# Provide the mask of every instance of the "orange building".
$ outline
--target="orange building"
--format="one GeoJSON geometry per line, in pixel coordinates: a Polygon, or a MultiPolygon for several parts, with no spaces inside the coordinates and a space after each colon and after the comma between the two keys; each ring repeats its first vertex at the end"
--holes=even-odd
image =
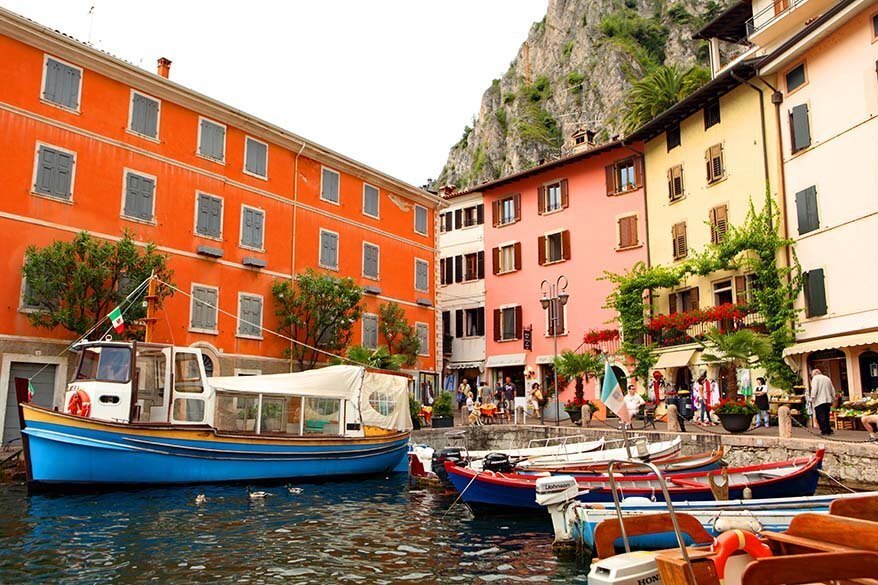
{"type": "Polygon", "coordinates": [[[276,328],[270,288],[275,279],[288,279],[310,267],[335,275],[353,277],[365,290],[365,318],[355,326],[352,343],[377,344],[378,306],[392,300],[401,305],[422,339],[422,355],[416,368],[422,379],[436,385],[435,238],[434,212],[441,201],[433,195],[168,80],[170,62],[162,59],[155,75],[0,8],[0,236],[0,267],[4,276],[0,290],[0,420],[5,442],[18,434],[10,388],[14,376],[34,376],[37,402],[59,405],[67,375],[70,356],[62,351],[74,336],[61,328],[51,331],[30,326],[23,303],[21,267],[27,245],[43,246],[85,230],[100,238],[116,241],[127,228],[138,242],[155,242],[168,257],[178,288],[217,307],[218,311],[195,306],[189,295],[177,293],[165,303],[156,327],[155,341],[202,347],[207,368],[215,375],[286,371],[290,362],[283,357],[289,342],[246,324],[260,321],[265,329],[276,328]]]}

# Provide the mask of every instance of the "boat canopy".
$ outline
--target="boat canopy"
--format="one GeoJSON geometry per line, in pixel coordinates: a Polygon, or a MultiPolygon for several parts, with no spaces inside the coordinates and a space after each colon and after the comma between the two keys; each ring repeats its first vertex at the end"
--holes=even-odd
{"type": "Polygon", "coordinates": [[[323,368],[294,373],[272,374],[253,376],[229,376],[208,378],[208,384],[216,390],[252,394],[266,394],[343,399],[349,401],[358,407],[363,424],[402,431],[411,430],[412,426],[408,403],[408,380],[405,376],[368,371],[364,367],[347,365],[336,365],[323,368]]]}

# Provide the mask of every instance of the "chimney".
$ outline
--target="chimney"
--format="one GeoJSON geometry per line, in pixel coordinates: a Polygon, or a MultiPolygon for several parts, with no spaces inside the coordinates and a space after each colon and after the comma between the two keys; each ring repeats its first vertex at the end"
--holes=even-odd
{"type": "Polygon", "coordinates": [[[596,132],[593,130],[580,127],[571,135],[572,143],[571,148],[572,152],[576,153],[591,149],[595,146],[595,140],[596,132]]]}
{"type": "Polygon", "coordinates": [[[162,77],[169,78],[169,74],[172,61],[163,57],[158,59],[157,64],[157,74],[162,77]]]}

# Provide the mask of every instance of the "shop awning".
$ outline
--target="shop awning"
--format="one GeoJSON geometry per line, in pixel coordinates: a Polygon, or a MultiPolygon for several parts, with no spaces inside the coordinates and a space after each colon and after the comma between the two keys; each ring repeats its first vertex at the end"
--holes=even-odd
{"type": "Polygon", "coordinates": [[[653,367],[655,369],[661,369],[686,366],[689,365],[694,355],[700,349],[696,348],[687,349],[665,352],[659,355],[659,359],[653,367]]]}
{"type": "Polygon", "coordinates": [[[517,354],[506,354],[489,356],[485,363],[486,368],[496,368],[516,366],[524,366],[526,362],[526,354],[522,353],[517,354]]]}
{"type": "Polygon", "coordinates": [[[536,357],[535,363],[538,365],[546,365],[554,363],[554,355],[540,355],[536,357]]]}
{"type": "Polygon", "coordinates": [[[456,369],[483,368],[483,361],[470,361],[468,362],[451,362],[447,367],[450,369],[456,369]]]}
{"type": "Polygon", "coordinates": [[[878,344],[878,331],[873,332],[842,336],[832,337],[799,343],[787,348],[783,352],[784,358],[791,356],[814,352],[823,350],[874,344],[878,344]]]}

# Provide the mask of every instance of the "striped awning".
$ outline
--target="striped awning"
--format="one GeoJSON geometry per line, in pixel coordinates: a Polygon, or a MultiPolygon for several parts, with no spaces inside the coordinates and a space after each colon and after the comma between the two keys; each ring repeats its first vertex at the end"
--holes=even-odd
{"type": "Polygon", "coordinates": [[[471,361],[467,362],[452,362],[447,365],[448,369],[457,369],[482,368],[484,363],[483,361],[471,361]]]}
{"type": "Polygon", "coordinates": [[[655,369],[664,369],[668,368],[688,366],[691,362],[694,355],[700,349],[696,348],[687,349],[665,352],[659,355],[659,359],[653,367],[655,369]]]}
{"type": "Polygon", "coordinates": [[[488,368],[496,368],[516,366],[524,366],[526,362],[526,354],[522,353],[516,354],[505,354],[488,356],[485,365],[488,368]]]}
{"type": "Polygon", "coordinates": [[[783,356],[788,364],[795,363],[796,360],[787,358],[800,355],[824,350],[867,345],[878,344],[878,331],[842,336],[828,337],[823,339],[801,342],[783,350],[783,356]]]}

